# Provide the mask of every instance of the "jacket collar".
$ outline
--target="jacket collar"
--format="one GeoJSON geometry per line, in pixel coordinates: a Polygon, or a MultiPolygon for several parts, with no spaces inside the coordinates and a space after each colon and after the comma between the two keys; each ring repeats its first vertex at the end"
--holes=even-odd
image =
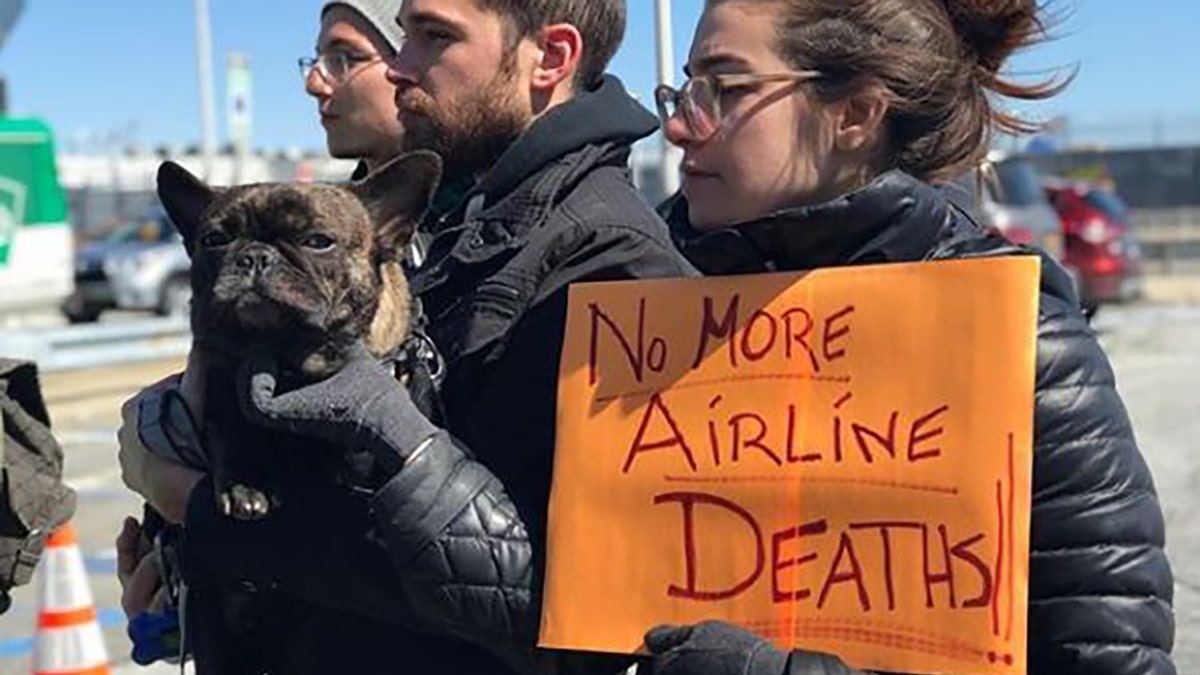
{"type": "Polygon", "coordinates": [[[589,146],[613,143],[628,146],[658,129],[658,119],[631,97],[617,76],[607,75],[595,89],[581,92],[570,101],[552,109],[539,118],[500,158],[473,192],[485,194],[487,204],[500,200],[526,179],[542,171],[546,166],[567,155],[589,146]]]}
{"type": "Polygon", "coordinates": [[[658,120],[633,99],[615,76],[606,76],[598,88],[578,94],[574,99],[549,111],[529,128],[477,185],[457,193],[457,205],[428,220],[424,227],[436,236],[430,248],[429,262],[414,281],[414,289],[421,293],[446,281],[452,269],[460,265],[495,264],[500,258],[522,248],[530,231],[542,225],[562,196],[600,165],[627,165],[631,144],[657,130],[658,120]]]}
{"type": "Polygon", "coordinates": [[[943,234],[957,220],[951,217],[951,207],[938,190],[900,171],[891,171],[880,176],[866,187],[825,203],[781,211],[766,217],[720,230],[704,233],[697,232],[687,223],[687,203],[678,196],[663,206],[677,244],[686,257],[706,274],[732,274],[774,270],[785,271],[860,264],[920,261],[933,255],[943,234]]]}

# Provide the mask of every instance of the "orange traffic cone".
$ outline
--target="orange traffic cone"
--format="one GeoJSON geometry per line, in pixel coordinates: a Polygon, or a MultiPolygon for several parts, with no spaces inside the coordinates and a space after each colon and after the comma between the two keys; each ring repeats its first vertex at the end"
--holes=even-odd
{"type": "Polygon", "coordinates": [[[86,575],[83,559],[79,549],[73,524],[68,523],[49,537],[40,565],[38,625],[35,640],[33,664],[33,675],[108,675],[109,671],[107,655],[86,575]]]}

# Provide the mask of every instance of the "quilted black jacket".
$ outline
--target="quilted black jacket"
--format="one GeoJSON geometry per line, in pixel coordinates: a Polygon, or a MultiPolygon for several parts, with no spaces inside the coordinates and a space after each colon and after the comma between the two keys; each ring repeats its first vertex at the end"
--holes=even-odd
{"type": "MultiPolygon", "coordinates": [[[[1170,655],[1174,637],[1172,572],[1164,551],[1164,522],[1149,470],[1139,451],[1108,360],[1079,309],[1071,279],[1056,262],[1044,256],[1038,324],[1028,640],[1029,675],[1173,675],[1176,671],[1170,655]]],[[[899,172],[891,172],[864,189],[826,204],[793,210],[735,228],[701,235],[686,223],[686,205],[682,201],[663,206],[682,252],[706,274],[724,274],[1031,253],[983,230],[933,188],[899,172]]],[[[792,672],[805,674],[804,659],[792,658],[792,672]]]]}

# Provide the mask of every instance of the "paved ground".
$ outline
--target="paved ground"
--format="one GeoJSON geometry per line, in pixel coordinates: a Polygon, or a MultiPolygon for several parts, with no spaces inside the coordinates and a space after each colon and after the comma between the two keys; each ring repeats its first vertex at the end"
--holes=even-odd
{"type": "MultiPolygon", "coordinates": [[[[1103,310],[1096,321],[1119,374],[1119,384],[1138,430],[1140,443],[1157,477],[1169,529],[1170,551],[1177,578],[1176,600],[1178,624],[1176,657],[1180,673],[1200,672],[1200,521],[1193,516],[1200,507],[1200,400],[1195,382],[1200,381],[1200,292],[1171,283],[1173,295],[1154,296],[1163,304],[1103,310]]],[[[123,618],[119,610],[112,541],[124,515],[139,512],[139,502],[122,488],[115,460],[115,430],[119,422],[119,404],[137,388],[180,368],[179,361],[55,375],[45,382],[56,430],[68,453],[68,476],[80,495],[77,525],[112,660],[127,667],[129,645],[123,634],[123,618]]],[[[35,611],[32,590],[21,589],[16,592],[14,610],[0,620],[0,675],[30,673],[29,654],[35,611]]],[[[177,672],[165,667],[154,672],[177,672]]]]}
{"type": "Polygon", "coordinates": [[[1168,527],[1168,551],[1175,571],[1177,636],[1175,653],[1179,674],[1200,673],[1200,519],[1195,518],[1200,505],[1200,396],[1196,384],[1200,379],[1200,303],[1170,307],[1140,308],[1100,313],[1096,321],[1118,374],[1118,384],[1137,430],[1139,443],[1154,473],[1168,527]]]}

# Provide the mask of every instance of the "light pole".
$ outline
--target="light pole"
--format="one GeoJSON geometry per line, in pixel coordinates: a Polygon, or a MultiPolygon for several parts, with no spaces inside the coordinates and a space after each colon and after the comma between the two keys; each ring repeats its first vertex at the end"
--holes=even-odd
{"type": "Polygon", "coordinates": [[[204,176],[206,181],[213,181],[217,140],[212,63],[212,47],[209,8],[208,0],[194,0],[197,61],[199,80],[202,129],[201,147],[203,156],[204,176]]]}
{"type": "MultiPolygon", "coordinates": [[[[674,85],[674,72],[673,39],[671,17],[671,0],[656,0],[657,66],[658,84],[674,85]]],[[[661,171],[665,193],[668,197],[677,191],[680,183],[678,154],[674,146],[667,142],[664,134],[662,138],[661,159],[661,171]]]]}

